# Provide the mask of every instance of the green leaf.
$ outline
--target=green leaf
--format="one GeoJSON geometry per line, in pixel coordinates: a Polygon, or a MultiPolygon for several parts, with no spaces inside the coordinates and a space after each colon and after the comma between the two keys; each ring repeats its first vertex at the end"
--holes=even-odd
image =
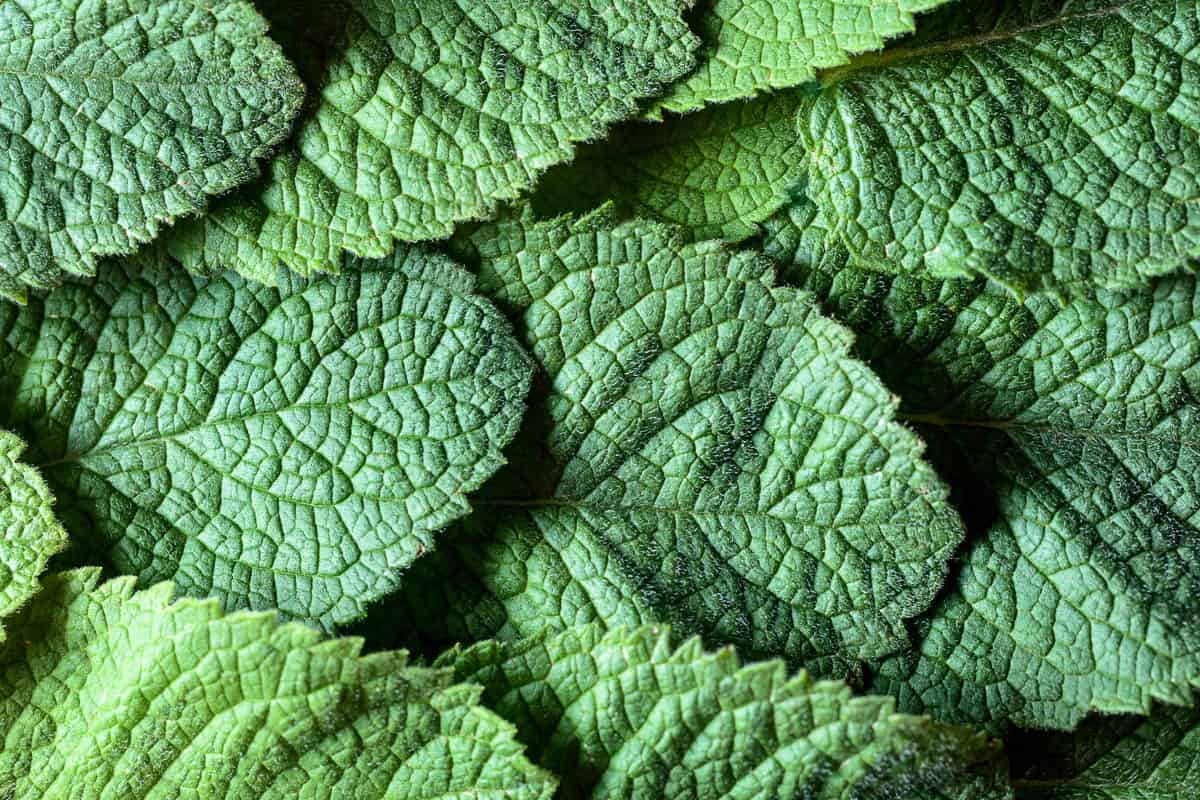
{"type": "Polygon", "coordinates": [[[1196,796],[1200,791],[1200,711],[1186,709],[1160,708],[1148,719],[1128,717],[1099,717],[1086,722],[1072,734],[1022,734],[1019,741],[1029,762],[1020,764],[1022,772],[1013,779],[1020,800],[1172,800],[1196,796]]]}
{"type": "MultiPolygon", "coordinates": [[[[572,159],[576,143],[600,138],[613,123],[638,114],[638,100],[655,95],[691,67],[697,41],[681,18],[682,0],[624,0],[618,3],[571,0],[444,0],[371,2],[351,0],[344,5],[319,85],[319,96],[288,146],[271,163],[268,178],[222,202],[211,214],[179,229],[169,242],[171,253],[194,271],[228,267],[257,280],[272,281],[279,263],[302,273],[336,270],[343,249],[365,256],[386,256],[397,242],[446,238],[460,221],[490,217],[499,203],[522,195],[549,166],[572,159]]],[[[308,37],[291,38],[306,52],[308,37]]]]}
{"type": "Polygon", "coordinates": [[[812,198],[855,263],[866,268],[936,277],[986,275],[1021,291],[1045,286],[1130,288],[1153,276],[1182,271],[1200,246],[1200,92],[1200,65],[1191,32],[1200,22],[1197,4],[1172,0],[1054,2],[968,0],[924,20],[916,38],[876,56],[868,56],[822,77],[825,89],[809,99],[799,118],[812,198]]]}
{"type": "Polygon", "coordinates": [[[717,242],[686,243],[678,230],[642,221],[618,225],[602,214],[578,221],[510,219],[478,228],[473,235],[483,288],[519,318],[518,331],[544,372],[520,449],[513,453],[514,470],[479,499],[468,531],[443,541],[434,562],[406,576],[399,619],[442,641],[526,634],[596,620],[611,625],[661,620],[719,643],[735,643],[745,656],[777,655],[843,675],[855,658],[888,653],[906,642],[903,620],[923,611],[940,585],[963,529],[913,434],[891,420],[895,401],[864,366],[848,356],[849,332],[821,316],[808,297],[773,285],[769,262],[752,252],[733,252],[717,242]]]}
{"type": "Polygon", "coordinates": [[[801,174],[802,152],[795,133],[795,115],[801,101],[799,92],[788,92],[747,102],[715,107],[681,118],[671,118],[663,123],[636,122],[617,127],[605,141],[583,148],[575,160],[547,172],[530,201],[536,211],[546,217],[568,212],[588,212],[610,201],[622,218],[646,217],[679,225],[694,241],[717,237],[734,243],[756,234],[760,223],[788,201],[788,189],[801,174]]]}
{"type": "Polygon", "coordinates": [[[914,25],[913,14],[941,5],[945,0],[700,0],[692,18],[702,43],[698,55],[699,66],[686,80],[676,83],[667,95],[656,102],[653,111],[691,112],[706,105],[753,97],[764,90],[791,87],[813,80],[817,70],[844,65],[851,54],[880,49],[887,38],[912,32],[914,25]]]}
{"type": "Polygon", "coordinates": [[[999,751],[978,733],[894,712],[891,697],[854,697],[841,682],[815,682],[804,673],[790,678],[779,660],[742,667],[731,648],[708,655],[695,638],[672,650],[667,631],[660,628],[618,629],[605,634],[595,625],[506,644],[491,641],[445,655],[440,663],[455,666],[459,679],[485,685],[484,703],[515,723],[538,763],[563,776],[563,797],[695,800],[753,798],[869,799],[968,798],[996,800],[1011,796],[999,751]]]}
{"type": "Polygon", "coordinates": [[[1021,302],[999,287],[981,280],[934,282],[841,269],[830,272],[837,248],[804,247],[799,227],[811,214],[802,210],[790,220],[776,220],[766,250],[781,257],[800,255],[790,269],[859,333],[859,350],[904,399],[900,417],[916,423],[962,494],[972,536],[951,589],[915,628],[920,647],[882,663],[874,688],[898,695],[902,709],[927,711],[951,721],[1071,728],[1090,710],[1146,712],[1154,699],[1190,705],[1200,674],[1200,444],[1193,433],[1200,422],[1200,287],[1193,278],[1172,278],[1142,292],[1099,292],[1064,302],[1038,295],[1021,302]]]}
{"type": "Polygon", "coordinates": [[[39,579],[50,557],[63,549],[67,542],[67,535],[54,517],[50,492],[34,468],[17,462],[26,446],[16,436],[0,430],[0,645],[6,637],[3,621],[22,607],[37,590],[39,579]]]}
{"type": "Polygon", "coordinates": [[[315,630],[296,624],[277,626],[271,614],[242,612],[222,617],[214,601],[184,600],[171,605],[168,583],[137,593],[126,577],[96,587],[96,570],[51,576],[33,604],[14,622],[16,634],[0,652],[0,794],[13,800],[70,796],[82,800],[138,798],[380,798],[499,797],[528,800],[551,797],[555,780],[528,762],[511,726],[478,705],[479,689],[453,683],[453,671],[410,667],[401,651],[359,656],[359,639],[320,641],[315,630]]]}
{"type": "Polygon", "coordinates": [[[26,288],[56,285],[65,274],[92,275],[97,257],[129,253],[175,219],[202,209],[208,196],[225,192],[257,175],[256,162],[287,136],[305,92],[293,68],[265,35],[266,26],[250,4],[241,0],[129,0],[119,3],[89,3],[78,0],[6,0],[0,3],[0,295],[23,299],[26,288]]]}
{"type": "Polygon", "coordinates": [[[465,497],[504,463],[499,450],[517,433],[532,367],[499,312],[474,292],[473,279],[443,256],[408,248],[383,261],[349,265],[342,276],[307,280],[284,272],[273,289],[230,275],[204,280],[139,259],[112,265],[93,284],[65,286],[24,308],[0,306],[0,422],[21,432],[59,500],[59,510],[76,543],[120,572],[136,574],[146,583],[171,578],[183,593],[219,597],[230,607],[272,608],[328,626],[360,616],[367,603],[395,587],[402,569],[433,545],[433,533],[469,511],[465,497]]]}

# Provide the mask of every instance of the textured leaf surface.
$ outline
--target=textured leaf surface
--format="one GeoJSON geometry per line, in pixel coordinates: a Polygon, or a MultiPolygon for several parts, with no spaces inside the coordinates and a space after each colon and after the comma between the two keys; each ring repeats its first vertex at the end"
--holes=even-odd
{"type": "Polygon", "coordinates": [[[758,224],[787,202],[789,187],[801,173],[802,151],[795,132],[795,117],[801,98],[795,91],[748,102],[710,108],[696,114],[659,123],[630,123],[619,127],[604,141],[582,149],[576,160],[547,172],[530,202],[544,217],[566,212],[587,212],[609,201],[621,217],[647,217],[678,225],[694,240],[717,238],[736,243],[758,232],[758,224]]]}
{"type": "Polygon", "coordinates": [[[1182,270],[1200,246],[1200,53],[1195,45],[1199,5],[1187,0],[1080,0],[988,2],[969,0],[923,21],[916,39],[825,76],[826,89],[807,103],[800,127],[814,200],[857,264],[871,268],[944,277],[983,274],[1019,288],[1059,285],[1137,286],[1150,276],[1182,270]]]}
{"type": "Polygon", "coordinates": [[[781,661],[741,667],[731,648],[709,655],[695,638],[673,651],[665,630],[647,627],[602,634],[598,626],[581,626],[556,635],[511,643],[483,642],[463,652],[450,652],[442,663],[455,665],[459,679],[485,685],[484,703],[516,723],[533,759],[563,777],[563,797],[695,800],[753,798],[874,799],[969,798],[1000,800],[1010,796],[997,751],[980,735],[923,718],[894,714],[892,698],[854,697],[842,682],[815,682],[804,674],[789,678],[781,661]]]}
{"type": "Polygon", "coordinates": [[[913,435],[892,421],[893,400],[864,365],[848,357],[849,332],[820,316],[808,298],[771,285],[770,264],[752,252],[733,253],[717,243],[686,244],[675,230],[645,222],[617,225],[601,215],[533,224],[519,218],[481,227],[474,236],[484,289],[520,319],[517,329],[545,373],[527,433],[512,460],[526,469],[491,487],[468,531],[403,582],[410,609],[399,611],[400,622],[420,626],[433,638],[471,640],[494,634],[513,635],[596,620],[614,625],[663,620],[752,654],[773,654],[843,672],[854,657],[887,653],[906,641],[902,621],[924,609],[943,579],[946,559],[961,539],[961,525],[913,435]]]}
{"type": "Polygon", "coordinates": [[[1132,717],[1101,717],[1085,722],[1076,732],[1069,734],[1024,734],[1017,740],[1023,752],[1014,768],[1023,770],[1014,780],[1020,800],[1174,800],[1200,795],[1200,711],[1161,707],[1148,719],[1132,717]]]}
{"type": "Polygon", "coordinates": [[[389,798],[501,797],[520,800],[550,797],[554,780],[526,760],[510,726],[478,704],[478,688],[454,684],[452,671],[408,667],[403,652],[359,657],[359,640],[320,641],[312,629],[296,624],[277,626],[271,614],[241,612],[222,617],[213,601],[184,600],[169,606],[171,587],[164,583],[136,594],[128,577],[95,587],[96,571],[88,570],[49,577],[34,603],[13,622],[18,632],[0,652],[0,793],[12,800],[69,796],[81,800],[205,798],[389,798]]]}
{"type": "Polygon", "coordinates": [[[25,448],[24,443],[10,433],[0,431],[0,644],[5,638],[4,619],[22,607],[37,590],[39,579],[50,557],[64,548],[67,541],[66,533],[54,517],[50,492],[36,470],[17,461],[25,448]]]}
{"type": "MultiPolygon", "coordinates": [[[[183,228],[169,241],[172,253],[192,269],[228,267],[260,280],[272,280],[279,262],[299,272],[336,269],[343,249],[367,256],[385,256],[396,242],[448,237],[457,222],[489,216],[499,202],[516,198],[549,166],[571,159],[575,143],[600,138],[612,123],[637,115],[639,99],[655,95],[690,68],[697,41],[681,18],[682,0],[628,0],[600,3],[587,0],[428,0],[420,2],[349,0],[340,16],[345,26],[333,39],[315,103],[289,145],[270,164],[270,177],[223,202],[214,213],[183,228]]],[[[310,49],[307,35],[290,38],[302,53],[310,49]]]]}
{"type": "Polygon", "coordinates": [[[847,64],[849,54],[881,49],[886,39],[913,31],[913,14],[938,6],[945,0],[740,0],[699,0],[692,22],[701,39],[698,69],[655,104],[655,109],[688,113],[710,103],[749,98],[764,90],[795,86],[814,79],[817,70],[847,64]]]}
{"type": "Polygon", "coordinates": [[[963,492],[973,538],[950,590],[918,626],[919,649],[883,664],[874,688],[899,695],[903,709],[928,711],[950,720],[1070,728],[1089,710],[1146,711],[1154,698],[1188,704],[1200,675],[1200,449],[1195,433],[1200,415],[1200,288],[1192,278],[1172,278],[1139,293],[1101,292],[1063,304],[1040,295],[1021,303],[998,287],[979,281],[924,281],[827,267],[838,262],[837,249],[805,245],[801,225],[812,218],[810,206],[774,223],[766,251],[792,259],[796,277],[823,296],[827,309],[859,331],[859,349],[905,400],[901,414],[919,426],[963,492]]]}
{"type": "Polygon", "coordinates": [[[128,253],[174,219],[203,208],[206,197],[236,187],[257,175],[256,161],[287,136],[303,96],[303,86],[277,46],[265,37],[265,24],[249,3],[240,0],[83,2],[79,0],[5,0],[0,3],[0,294],[23,298],[26,287],[55,285],[64,273],[91,274],[98,256],[128,253]]]}
{"type": "Polygon", "coordinates": [[[432,534],[469,510],[464,495],[490,476],[503,461],[499,451],[517,432],[532,367],[497,310],[474,292],[473,278],[442,256],[411,248],[383,261],[351,265],[341,277],[306,280],[284,273],[274,289],[230,275],[209,280],[135,261],[112,266],[92,285],[67,285],[23,309],[0,306],[0,421],[28,437],[31,460],[42,467],[73,539],[112,567],[151,582],[171,577],[186,594],[220,596],[229,607],[278,608],[286,615],[329,625],[358,617],[367,602],[395,587],[399,571],[432,545],[432,534]]]}

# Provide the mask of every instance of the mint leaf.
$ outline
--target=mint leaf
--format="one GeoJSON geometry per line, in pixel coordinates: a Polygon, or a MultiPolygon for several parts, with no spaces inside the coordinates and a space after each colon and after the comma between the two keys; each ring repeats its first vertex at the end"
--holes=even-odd
{"type": "Polygon", "coordinates": [[[922,611],[936,592],[963,531],[914,435],[891,420],[894,400],[866,368],[848,356],[849,332],[821,316],[809,297],[772,285],[770,264],[753,252],[733,252],[717,242],[686,243],[678,230],[647,222],[617,223],[601,215],[539,223],[518,217],[479,227],[471,236],[484,290],[517,318],[519,334],[544,372],[526,434],[512,454],[515,470],[489,488],[464,534],[443,540],[432,563],[407,575],[398,618],[436,639],[524,634],[595,620],[611,625],[663,620],[715,642],[735,643],[744,655],[775,654],[842,675],[858,657],[882,655],[906,643],[903,621],[922,611]]]}
{"type": "Polygon", "coordinates": [[[997,750],[979,734],[917,717],[894,714],[891,698],[853,696],[843,683],[828,681],[816,682],[803,673],[790,678],[779,660],[742,667],[732,649],[707,654],[695,638],[672,650],[666,629],[647,627],[603,633],[598,626],[586,626],[512,643],[485,642],[444,656],[439,663],[454,666],[460,680],[482,683],[485,703],[516,724],[539,764],[563,776],[563,793],[572,797],[701,800],[712,798],[948,798],[1000,800],[1011,795],[997,750]]]}
{"type": "Polygon", "coordinates": [[[3,621],[22,607],[37,590],[39,579],[50,557],[62,550],[67,542],[67,536],[55,518],[51,507],[52,501],[49,491],[36,470],[17,461],[26,447],[24,443],[10,433],[0,431],[0,645],[6,637],[3,621]]]}
{"type": "Polygon", "coordinates": [[[0,295],[23,299],[27,288],[56,285],[65,274],[92,275],[98,257],[129,253],[175,219],[204,208],[207,196],[222,193],[256,176],[256,162],[287,136],[304,93],[293,68],[265,35],[266,26],[250,4],[241,0],[209,0],[205,2],[135,0],[114,4],[59,0],[6,0],[0,10],[0,295]]]}
{"type": "Polygon", "coordinates": [[[1018,764],[1023,771],[1013,779],[1020,800],[1167,800],[1195,796],[1200,789],[1200,713],[1190,709],[1159,708],[1147,719],[1128,717],[1090,719],[1072,734],[1030,734],[1021,737],[1027,763],[1018,764]]]}
{"type": "Polygon", "coordinates": [[[913,31],[913,14],[941,5],[945,0],[886,0],[882,3],[859,0],[700,0],[692,20],[702,42],[698,55],[699,67],[685,80],[674,85],[669,93],[654,104],[655,111],[691,112],[707,104],[750,98],[765,90],[798,86],[813,79],[817,70],[844,65],[851,54],[882,48],[885,39],[913,31]]]}
{"type": "Polygon", "coordinates": [[[932,15],[913,40],[822,76],[824,90],[809,99],[799,119],[812,197],[855,263],[865,268],[938,277],[985,275],[1018,290],[1094,284],[1114,288],[1138,286],[1152,276],[1181,271],[1200,250],[1200,207],[1193,201],[1200,187],[1200,102],[1197,59],[1188,30],[1200,23],[1195,5],[1165,0],[1114,3],[1016,0],[1000,4],[971,1],[932,15]]]}
{"type": "Polygon", "coordinates": [[[96,586],[97,571],[87,570],[49,577],[33,604],[14,621],[15,634],[0,651],[0,793],[10,798],[239,798],[350,797],[367,799],[489,796],[529,800],[551,796],[555,781],[525,759],[509,725],[478,705],[478,688],[453,684],[452,671],[408,667],[404,653],[389,652],[360,657],[358,639],[320,641],[316,632],[298,624],[277,626],[271,614],[242,612],[222,617],[215,602],[186,600],[169,605],[172,588],[165,583],[135,594],[131,578],[96,586]]]}
{"type": "MultiPolygon", "coordinates": [[[[331,38],[315,102],[288,146],[271,163],[268,179],[229,198],[207,216],[182,227],[168,242],[173,255],[194,271],[229,267],[255,280],[272,281],[279,263],[301,273],[336,270],[343,249],[365,256],[385,256],[400,242],[448,237],[458,222],[489,217],[500,203],[520,196],[549,166],[572,159],[576,143],[600,138],[611,124],[638,114],[638,100],[655,95],[692,66],[696,41],[681,18],[682,0],[626,0],[620,3],[439,0],[377,3],[349,0],[338,16],[343,25],[331,38]]],[[[293,39],[308,50],[304,34],[293,39]]]]}
{"type": "Polygon", "coordinates": [[[285,615],[330,626],[360,616],[367,603],[394,588],[402,569],[432,546],[434,533],[469,510],[465,497],[503,463],[500,451],[518,429],[531,368],[502,316],[474,291],[472,278],[443,256],[409,248],[384,261],[348,265],[342,276],[307,280],[284,273],[274,289],[231,275],[202,280],[148,259],[113,264],[92,284],[67,285],[22,308],[0,305],[0,421],[27,436],[31,455],[59,499],[59,512],[85,554],[148,583],[169,578],[186,594],[220,597],[228,607],[277,608],[285,615]]]}
{"type": "Polygon", "coordinates": [[[952,588],[914,628],[921,644],[912,652],[892,657],[880,666],[874,689],[897,694],[903,709],[927,711],[952,721],[1071,729],[1088,711],[1145,712],[1154,700],[1191,705],[1200,676],[1200,485],[1200,447],[1191,432],[1200,421],[1194,388],[1200,378],[1200,293],[1194,278],[1165,279],[1152,289],[1123,293],[1102,291],[1065,302],[1039,295],[1021,302],[999,287],[982,281],[925,281],[907,276],[856,277],[853,269],[826,270],[837,250],[804,247],[796,224],[817,218],[802,210],[790,219],[774,221],[767,252],[800,255],[790,269],[805,285],[821,294],[826,308],[859,331],[859,351],[879,368],[889,386],[905,398],[900,415],[917,425],[965,498],[972,536],[952,588]],[[828,261],[804,261],[818,253],[828,261]]]}
{"type": "Polygon", "coordinates": [[[535,211],[547,217],[566,212],[589,212],[608,202],[622,218],[647,217],[680,226],[694,240],[718,238],[735,243],[758,233],[758,225],[788,201],[788,189],[800,175],[801,150],[796,138],[794,121],[801,97],[792,92],[714,108],[663,123],[630,123],[616,128],[607,140],[584,148],[575,160],[548,172],[530,201],[535,211]]]}

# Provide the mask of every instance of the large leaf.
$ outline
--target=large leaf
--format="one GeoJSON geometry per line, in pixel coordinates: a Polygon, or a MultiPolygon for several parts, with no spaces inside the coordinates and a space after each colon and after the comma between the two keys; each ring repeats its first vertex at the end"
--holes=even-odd
{"type": "Polygon", "coordinates": [[[200,280],[181,270],[157,270],[147,259],[112,265],[91,285],[66,285],[24,308],[0,305],[0,422],[27,436],[31,461],[41,467],[76,543],[120,572],[136,574],[148,582],[171,578],[185,594],[216,595],[233,607],[278,608],[286,615],[329,625],[359,616],[367,603],[395,586],[399,571],[432,545],[433,533],[469,510],[464,497],[503,464],[500,451],[518,429],[532,366],[499,313],[473,291],[473,279],[444,257],[410,248],[384,261],[349,266],[340,277],[306,280],[284,273],[275,289],[232,276],[200,280]]]}
{"type": "MultiPolygon", "coordinates": [[[[612,123],[638,114],[638,100],[655,95],[690,68],[696,41],[681,18],[682,0],[627,0],[599,3],[582,0],[348,0],[342,7],[318,87],[319,96],[288,146],[270,163],[270,177],[222,202],[209,216],[183,227],[169,240],[172,253],[192,269],[230,268],[261,281],[273,280],[279,262],[299,272],[336,269],[343,249],[367,256],[385,256],[399,240],[427,240],[448,236],[458,221],[488,217],[499,202],[517,197],[549,166],[571,159],[576,143],[601,137],[612,123]]],[[[311,36],[297,25],[286,40],[308,53],[311,36]]],[[[291,17],[308,13],[292,4],[291,17]]]]}
{"type": "Polygon", "coordinates": [[[51,506],[52,500],[48,489],[36,470],[17,461],[25,448],[24,443],[10,433],[0,431],[0,645],[6,637],[3,620],[23,606],[37,590],[39,579],[50,557],[64,548],[67,541],[66,533],[55,518],[51,506]]]}
{"type": "Polygon", "coordinates": [[[51,576],[33,604],[13,622],[17,632],[0,651],[0,795],[13,800],[68,797],[84,800],[207,798],[337,798],[411,800],[458,797],[550,798],[555,781],[526,760],[510,726],[478,705],[479,689],[453,683],[453,671],[409,667],[403,653],[387,652],[360,658],[358,639],[320,642],[314,630],[297,624],[276,626],[272,614],[242,612],[222,617],[213,601],[186,600],[168,605],[172,590],[166,583],[136,594],[128,577],[95,587],[95,570],[51,576]]]}
{"type": "Polygon", "coordinates": [[[859,349],[903,398],[902,416],[917,423],[963,496],[973,537],[951,589],[917,627],[919,647],[882,665],[874,688],[897,694],[904,709],[927,711],[951,720],[1071,728],[1088,710],[1146,711],[1154,699],[1189,704],[1200,675],[1200,448],[1194,433],[1200,418],[1200,287],[1193,278],[1173,278],[1141,292],[1101,292],[1064,303],[1039,295],[1022,302],[985,281],[925,281],[838,268],[837,247],[815,246],[822,224],[804,205],[773,224],[767,251],[793,260],[793,274],[822,296],[829,310],[859,331],[859,349]]]}
{"type": "Polygon", "coordinates": [[[1144,283],[1148,277],[1182,270],[1200,247],[1200,53],[1194,42],[1200,6],[1191,0],[1056,0],[1052,2],[969,0],[923,21],[916,39],[823,76],[824,90],[809,100],[800,122],[813,198],[856,264],[869,268],[939,277],[983,274],[1020,289],[1047,285],[1129,287],[1144,283]]]}
{"type": "Polygon", "coordinates": [[[64,273],[91,274],[98,256],[128,253],[174,219],[203,208],[207,196],[226,191],[256,176],[258,159],[287,136],[304,93],[294,70],[266,35],[263,19],[244,0],[127,0],[117,3],[70,0],[5,0],[0,3],[0,294],[23,298],[26,287],[55,285],[64,273]]]}
{"type": "Polygon", "coordinates": [[[530,202],[541,215],[589,211],[609,202],[622,217],[647,217],[679,225],[692,239],[720,238],[734,243],[757,233],[760,223],[788,201],[788,189],[800,174],[801,149],[795,133],[795,115],[801,101],[799,92],[790,92],[751,101],[707,109],[700,113],[659,123],[636,122],[620,126],[604,141],[583,148],[576,159],[547,173],[530,202]]]}
{"type": "Polygon", "coordinates": [[[942,4],[946,0],[700,0],[691,18],[702,42],[698,55],[699,66],[688,78],[675,84],[667,95],[655,103],[655,111],[690,112],[710,103],[749,98],[764,90],[795,86],[814,79],[817,70],[847,64],[848,55],[882,48],[885,39],[913,31],[913,14],[942,4]]]}
{"type": "Polygon", "coordinates": [[[677,230],[645,222],[615,225],[603,214],[577,221],[567,217],[542,224],[514,218],[477,229],[473,237],[484,289],[520,318],[518,329],[546,378],[515,462],[525,467],[489,489],[466,532],[444,540],[432,563],[407,575],[396,623],[418,626],[435,639],[513,635],[595,620],[613,624],[663,620],[721,643],[736,643],[745,655],[772,654],[841,673],[855,657],[888,653],[906,642],[903,621],[924,609],[942,582],[946,560],[962,537],[961,525],[913,434],[891,420],[894,400],[864,366],[848,356],[849,332],[821,316],[807,297],[772,285],[770,264],[752,252],[733,252],[714,242],[686,244],[677,230]]]}
{"type": "Polygon", "coordinates": [[[998,751],[978,734],[918,717],[894,714],[891,697],[854,697],[842,682],[815,682],[803,673],[789,678],[781,661],[770,661],[742,667],[731,648],[708,655],[695,638],[672,650],[667,631],[660,628],[618,629],[603,635],[598,626],[583,626],[558,634],[509,643],[483,642],[465,651],[448,653],[441,663],[455,666],[459,679],[484,684],[484,703],[517,724],[534,760],[563,777],[561,796],[642,800],[835,799],[916,800],[943,798],[1000,800],[1011,795],[998,751]]]}
{"type": "Polygon", "coordinates": [[[1014,782],[1019,800],[1175,800],[1200,796],[1200,712],[1188,709],[1164,708],[1155,711],[1149,719],[1130,717],[1100,717],[1087,721],[1072,734],[1023,733],[1012,739],[1021,749],[1014,759],[1014,782]]]}

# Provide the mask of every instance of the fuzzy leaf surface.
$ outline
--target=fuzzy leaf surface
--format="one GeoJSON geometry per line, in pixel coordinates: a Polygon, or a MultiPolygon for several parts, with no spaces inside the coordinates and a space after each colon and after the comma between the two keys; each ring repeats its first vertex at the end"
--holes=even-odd
{"type": "MultiPolygon", "coordinates": [[[[289,144],[270,162],[268,178],[223,201],[212,213],[182,228],[168,241],[173,255],[194,271],[230,268],[257,280],[273,280],[279,263],[301,273],[336,270],[343,250],[374,258],[388,254],[397,243],[448,237],[458,222],[489,217],[500,203],[522,195],[549,166],[572,159],[576,143],[602,138],[611,124],[638,114],[638,100],[659,94],[665,85],[690,70],[697,41],[681,17],[682,0],[627,0],[599,3],[588,0],[425,0],[421,2],[350,0],[343,5],[310,109],[289,144]]],[[[295,25],[288,38],[302,54],[310,52],[312,34],[295,25]]],[[[310,12],[301,7],[290,15],[322,14],[319,7],[310,12]]]]}
{"type": "Polygon", "coordinates": [[[597,620],[616,625],[659,620],[755,655],[777,655],[842,673],[861,655],[888,653],[906,642],[903,621],[923,610],[943,581],[946,560],[962,537],[961,523],[911,432],[892,421],[893,399],[867,368],[848,356],[849,332],[820,315],[808,297],[772,284],[771,265],[754,252],[735,252],[715,242],[686,243],[678,230],[642,221],[619,224],[602,215],[538,223],[516,217],[478,228],[473,236],[483,289],[518,320],[516,329],[542,370],[525,434],[512,454],[515,467],[487,489],[465,531],[444,539],[432,563],[406,577],[398,623],[419,626],[432,638],[468,641],[496,634],[512,636],[597,620]]]}
{"type": "Polygon", "coordinates": [[[432,546],[434,533],[468,512],[465,496],[504,463],[500,451],[518,430],[532,367],[499,311],[474,291],[474,280],[446,257],[410,248],[381,261],[349,265],[341,276],[306,279],[284,272],[275,289],[230,274],[206,280],[150,258],[111,265],[94,283],[66,285],[23,308],[0,306],[0,422],[27,437],[30,461],[39,466],[58,499],[58,511],[89,562],[97,561],[149,583],[171,578],[183,594],[220,597],[229,608],[278,608],[284,615],[328,626],[359,617],[368,602],[395,587],[399,571],[432,546]]]}
{"type": "Polygon", "coordinates": [[[360,657],[361,640],[343,639],[321,642],[315,630],[299,624],[276,625],[273,614],[244,612],[222,616],[215,601],[184,600],[171,604],[172,587],[164,583],[136,593],[130,577],[96,586],[97,570],[83,570],[48,577],[36,600],[13,623],[16,634],[0,651],[0,793],[14,800],[68,796],[82,800],[174,800],[178,798],[344,798],[355,800],[420,800],[454,796],[549,800],[555,781],[527,761],[510,725],[478,704],[479,688],[453,684],[453,672],[407,666],[405,653],[389,652],[360,657]]]}
{"type": "Polygon", "coordinates": [[[100,256],[129,253],[175,219],[203,209],[208,196],[226,192],[258,175],[257,162],[288,136],[304,95],[303,85],[277,45],[266,37],[266,25],[250,3],[241,0],[84,2],[80,0],[6,0],[0,3],[0,294],[23,299],[28,287],[55,286],[65,274],[91,275],[100,256]]]}
{"type": "Polygon", "coordinates": [[[40,577],[49,559],[67,545],[67,535],[54,516],[50,492],[36,470],[18,460],[26,447],[22,441],[8,432],[0,431],[0,644],[6,637],[3,621],[21,608],[38,589],[40,577]]]}
{"type": "Polygon", "coordinates": [[[988,276],[1020,291],[1048,286],[1129,288],[1144,284],[1153,276],[1183,271],[1200,247],[1200,56],[1194,32],[1200,24],[1200,4],[1173,0],[1011,0],[999,3],[969,0],[925,18],[916,36],[876,56],[867,56],[823,76],[824,90],[809,99],[799,118],[811,195],[854,263],[867,268],[933,277],[988,276]]]}
{"type": "Polygon", "coordinates": [[[891,697],[853,697],[845,683],[813,680],[804,673],[790,677],[780,660],[741,666],[732,648],[706,654],[697,638],[673,650],[666,630],[655,626],[602,632],[598,626],[580,626],[561,633],[508,643],[484,642],[462,651],[448,653],[439,663],[454,666],[459,679],[484,685],[484,703],[516,724],[532,758],[563,777],[561,797],[697,800],[808,799],[913,800],[1001,800],[1011,796],[998,750],[980,734],[921,718],[894,713],[891,697]]]}
{"type": "Polygon", "coordinates": [[[917,425],[959,496],[972,535],[949,589],[913,630],[920,646],[881,664],[873,688],[899,696],[901,709],[928,712],[953,721],[1069,729],[1090,711],[1146,712],[1154,700],[1191,705],[1200,672],[1200,444],[1195,435],[1200,415],[1200,286],[1189,276],[1164,280],[1148,291],[1101,291],[1063,303],[1046,295],[1020,300],[986,281],[932,281],[845,268],[845,250],[819,244],[824,224],[814,207],[802,204],[771,224],[766,251],[791,262],[792,276],[822,297],[825,308],[858,331],[858,352],[879,369],[887,384],[905,398],[900,415],[917,425]]]}

